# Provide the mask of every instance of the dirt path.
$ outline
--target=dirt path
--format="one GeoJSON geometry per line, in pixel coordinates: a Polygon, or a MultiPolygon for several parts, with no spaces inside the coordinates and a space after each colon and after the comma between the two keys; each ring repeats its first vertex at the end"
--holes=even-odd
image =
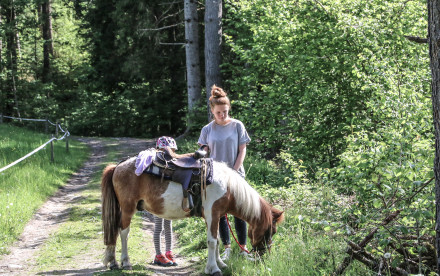
{"type": "MultiPolygon", "coordinates": [[[[40,208],[31,220],[26,226],[18,241],[13,244],[10,249],[10,254],[6,255],[0,257],[0,275],[34,275],[29,271],[36,271],[37,269],[35,260],[38,255],[39,250],[43,247],[50,235],[56,232],[60,225],[68,219],[69,211],[72,205],[80,203],[82,199],[81,193],[86,187],[96,173],[101,173],[102,164],[106,155],[106,145],[111,144],[117,144],[119,150],[118,157],[133,156],[145,149],[154,145],[154,141],[150,141],[128,138],[101,139],[95,138],[79,138],[79,140],[89,145],[91,149],[91,155],[80,170],[74,174],[65,186],[63,187],[40,208]]],[[[91,256],[83,257],[79,257],[75,262],[75,268],[69,269],[61,269],[57,271],[41,272],[37,275],[92,275],[97,272],[101,272],[107,269],[101,264],[102,253],[97,250],[91,250],[91,256]]],[[[145,264],[151,271],[152,275],[190,275],[194,273],[189,262],[177,255],[177,261],[180,265],[176,267],[164,268],[156,266],[149,263],[145,264]]],[[[152,216],[145,212],[142,227],[146,233],[152,240],[154,225],[152,221],[152,216]]],[[[146,256],[154,256],[154,247],[152,244],[151,248],[146,248],[146,256]]],[[[178,246],[177,245],[174,237],[174,247],[178,246]]]]}

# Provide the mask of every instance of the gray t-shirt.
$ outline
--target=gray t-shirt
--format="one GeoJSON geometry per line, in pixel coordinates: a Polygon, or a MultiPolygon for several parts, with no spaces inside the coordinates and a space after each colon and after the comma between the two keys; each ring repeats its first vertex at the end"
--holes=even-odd
{"type": "MultiPolygon", "coordinates": [[[[225,162],[229,167],[233,168],[238,155],[239,145],[248,144],[251,140],[242,122],[238,120],[231,118],[231,122],[224,126],[216,124],[214,120],[202,128],[200,136],[198,140],[198,144],[208,146],[210,151],[210,157],[216,161],[225,162]]],[[[245,175],[243,165],[239,168],[238,172],[243,176],[245,175]]]]}

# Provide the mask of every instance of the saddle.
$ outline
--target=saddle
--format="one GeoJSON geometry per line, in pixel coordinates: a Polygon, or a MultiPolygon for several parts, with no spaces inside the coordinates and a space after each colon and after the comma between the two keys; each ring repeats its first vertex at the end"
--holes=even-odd
{"type": "Polygon", "coordinates": [[[195,159],[195,154],[191,154],[177,155],[172,152],[168,147],[163,151],[159,151],[156,153],[156,157],[153,161],[157,166],[173,170],[184,169],[201,169],[202,165],[199,158],[195,159]]]}
{"type": "Polygon", "coordinates": [[[158,176],[159,176],[163,179],[167,179],[177,183],[182,184],[183,199],[182,204],[182,209],[186,212],[193,211],[194,205],[192,197],[195,196],[199,199],[203,184],[207,185],[212,183],[212,158],[203,158],[206,153],[199,150],[195,153],[179,155],[174,153],[169,149],[167,148],[163,151],[157,151],[152,163],[144,172],[158,176]]]}

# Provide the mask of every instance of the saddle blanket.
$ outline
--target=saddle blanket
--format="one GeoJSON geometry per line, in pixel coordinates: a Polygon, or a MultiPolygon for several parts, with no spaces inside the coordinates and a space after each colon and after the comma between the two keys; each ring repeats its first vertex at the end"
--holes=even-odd
{"type": "Polygon", "coordinates": [[[139,153],[136,159],[135,166],[136,169],[135,172],[136,175],[139,176],[151,165],[156,155],[156,151],[154,148],[150,148],[139,153]]]}

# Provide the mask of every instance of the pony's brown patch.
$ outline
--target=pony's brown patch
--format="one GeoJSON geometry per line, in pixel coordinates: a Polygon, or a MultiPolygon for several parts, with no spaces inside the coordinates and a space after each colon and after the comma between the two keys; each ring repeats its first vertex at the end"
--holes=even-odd
{"type": "Polygon", "coordinates": [[[173,158],[178,159],[188,157],[194,157],[195,154],[193,153],[178,154],[172,151],[171,149],[167,148],[163,150],[165,151],[173,158]]]}
{"type": "Polygon", "coordinates": [[[228,211],[229,212],[231,207],[235,208],[235,201],[230,199],[230,194],[228,189],[228,192],[223,196],[214,202],[211,209],[212,220],[211,227],[210,232],[211,230],[211,235],[215,238],[217,237],[219,221],[220,217],[225,215],[228,211]]]}
{"type": "Polygon", "coordinates": [[[122,212],[121,228],[124,229],[129,226],[132,217],[137,210],[137,203],[142,200],[144,200],[146,209],[151,212],[157,214],[163,214],[163,199],[160,195],[164,193],[168,187],[169,181],[167,180],[163,180],[159,177],[154,176],[147,174],[143,174],[139,177],[134,174],[134,162],[125,162],[116,168],[113,177],[113,184],[122,212]]]}
{"type": "Polygon", "coordinates": [[[166,180],[162,180],[161,178],[155,176],[144,174],[139,180],[139,195],[146,203],[146,208],[153,213],[157,214],[161,214],[165,211],[163,209],[164,207],[164,199],[160,195],[164,193],[167,189],[170,181],[166,180]]]}

